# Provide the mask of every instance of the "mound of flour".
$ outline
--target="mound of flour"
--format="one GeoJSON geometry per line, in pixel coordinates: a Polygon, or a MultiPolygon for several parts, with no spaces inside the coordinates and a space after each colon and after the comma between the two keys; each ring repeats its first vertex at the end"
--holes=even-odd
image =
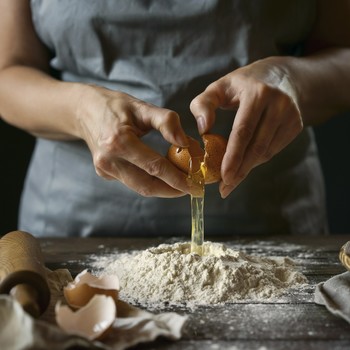
{"type": "Polygon", "coordinates": [[[116,274],[120,277],[121,289],[120,296],[125,300],[149,306],[162,303],[196,305],[204,305],[238,301],[246,299],[253,300],[261,300],[277,297],[287,289],[307,282],[306,276],[297,271],[292,259],[286,258],[272,258],[258,257],[247,255],[240,251],[236,251],[218,243],[206,242],[203,247],[204,253],[202,257],[190,253],[190,243],[165,244],[132,254],[124,254],[111,257],[100,257],[93,263],[93,267],[98,269],[101,274],[116,274]]]}

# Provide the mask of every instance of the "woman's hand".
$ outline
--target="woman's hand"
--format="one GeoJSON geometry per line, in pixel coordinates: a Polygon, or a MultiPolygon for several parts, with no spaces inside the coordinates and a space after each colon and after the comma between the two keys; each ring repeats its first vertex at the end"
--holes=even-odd
{"type": "Polygon", "coordinates": [[[86,92],[82,95],[78,110],[78,118],[80,126],[80,137],[86,141],[92,153],[93,161],[97,174],[107,179],[118,180],[135,191],[144,196],[171,197],[178,197],[186,194],[190,191],[186,181],[186,175],[175,167],[172,163],[143,143],[140,138],[153,129],[158,130],[169,143],[184,147],[187,146],[187,138],[181,126],[179,117],[175,112],[146,103],[124,93],[113,91],[103,88],[90,85],[86,87],[86,92]]]}
{"type": "Polygon", "coordinates": [[[235,110],[236,112],[221,169],[222,181],[220,185],[220,193],[223,198],[227,197],[232,190],[246,177],[253,168],[269,160],[291,142],[303,130],[303,123],[296,99],[296,92],[286,73],[278,64],[279,57],[273,58],[258,61],[254,63],[236,70],[230,73],[208,86],[206,90],[194,99],[191,104],[191,110],[197,121],[199,132],[202,134],[208,132],[215,123],[215,112],[218,108],[235,110]]]}
{"type": "Polygon", "coordinates": [[[0,3],[0,117],[10,124],[27,131],[38,137],[60,140],[72,140],[81,139],[85,140],[91,151],[96,172],[105,178],[118,180],[137,192],[145,196],[176,197],[186,194],[189,190],[186,180],[186,176],[164,157],[145,145],[140,138],[153,129],[157,129],[169,143],[181,146],[187,146],[187,138],[180,124],[178,115],[174,112],[142,102],[126,94],[111,91],[100,87],[72,82],[64,82],[54,79],[49,75],[50,59],[50,52],[38,37],[33,25],[30,5],[30,1],[19,1],[5,0],[0,3]]]}

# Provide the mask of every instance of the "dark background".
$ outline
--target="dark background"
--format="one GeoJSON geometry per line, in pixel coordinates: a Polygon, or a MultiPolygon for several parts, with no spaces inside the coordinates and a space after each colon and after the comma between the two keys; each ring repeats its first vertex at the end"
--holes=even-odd
{"type": "MultiPolygon", "coordinates": [[[[350,143],[349,132],[350,134],[350,113],[347,113],[331,120],[315,128],[320,154],[321,161],[324,172],[327,190],[327,197],[330,228],[332,233],[350,233],[350,143]]],[[[1,159],[0,172],[1,195],[0,204],[0,236],[15,229],[17,224],[17,213],[20,195],[26,170],[34,144],[34,138],[20,130],[6,124],[0,120],[0,155],[1,159]]]]}

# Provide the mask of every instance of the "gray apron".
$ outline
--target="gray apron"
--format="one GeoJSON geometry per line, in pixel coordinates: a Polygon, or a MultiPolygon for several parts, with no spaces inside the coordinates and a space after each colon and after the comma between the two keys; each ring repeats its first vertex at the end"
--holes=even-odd
{"type": "MultiPolygon", "coordinates": [[[[193,136],[198,136],[194,119],[189,110],[189,102],[211,82],[240,66],[270,55],[295,55],[301,52],[303,39],[307,36],[315,17],[315,2],[302,0],[286,2],[277,1],[163,0],[144,1],[140,0],[31,0],[34,26],[39,36],[53,53],[52,67],[58,71],[62,80],[92,83],[128,93],[138,98],[179,112],[185,131],[193,136]]],[[[20,212],[20,228],[41,236],[141,235],[145,236],[164,235],[190,235],[191,227],[189,196],[175,199],[145,198],[135,193],[117,181],[107,181],[97,176],[93,167],[92,158],[86,145],[80,141],[65,142],[38,139],[25,183],[20,212]]],[[[205,202],[205,230],[207,234],[271,234],[278,233],[319,234],[327,231],[323,181],[312,129],[306,129],[289,146],[269,162],[256,168],[240,186],[224,201],[220,197],[217,184],[207,186],[205,202]]],[[[234,116],[233,112],[219,111],[214,131],[227,136],[231,128],[234,116]]],[[[151,132],[143,140],[160,153],[165,154],[169,146],[157,132],[151,132]]]]}

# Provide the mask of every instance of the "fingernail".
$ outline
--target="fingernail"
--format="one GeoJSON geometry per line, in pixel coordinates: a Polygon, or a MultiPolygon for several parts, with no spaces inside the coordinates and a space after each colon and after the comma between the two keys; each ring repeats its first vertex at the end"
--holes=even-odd
{"type": "Polygon", "coordinates": [[[234,187],[232,186],[223,185],[221,189],[220,188],[221,197],[224,199],[233,191],[234,187]]]}
{"type": "Polygon", "coordinates": [[[204,134],[206,130],[206,121],[204,117],[202,116],[201,116],[197,118],[197,122],[198,128],[200,134],[204,134]]]}

